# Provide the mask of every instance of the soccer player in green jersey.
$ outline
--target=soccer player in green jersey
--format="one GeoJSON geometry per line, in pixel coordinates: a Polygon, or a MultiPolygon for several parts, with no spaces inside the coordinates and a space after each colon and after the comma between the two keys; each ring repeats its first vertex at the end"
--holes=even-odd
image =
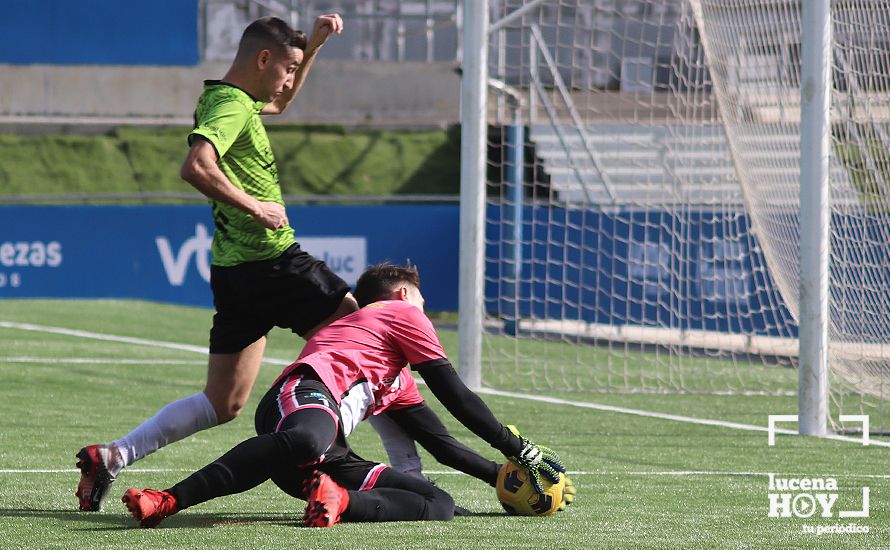
{"type": "Polygon", "coordinates": [[[279,18],[267,17],[253,22],[244,30],[233,65],[220,81],[206,81],[195,112],[195,126],[188,138],[190,147],[180,175],[211,200],[215,227],[212,249],[211,283],[216,311],[210,333],[210,351],[207,381],[203,391],[169,404],[124,437],[106,445],[90,445],[77,452],[81,477],[76,494],[82,510],[99,511],[119,470],[163,446],[237,417],[247,401],[260,367],[268,332],[274,326],[288,328],[308,340],[315,332],[332,321],[358,309],[346,283],[321,262],[300,249],[286,215],[275,162],[260,115],[281,114],[299,92],[321,47],[332,35],[342,33],[343,22],[337,13],[319,16],[308,39],[279,18]]]}

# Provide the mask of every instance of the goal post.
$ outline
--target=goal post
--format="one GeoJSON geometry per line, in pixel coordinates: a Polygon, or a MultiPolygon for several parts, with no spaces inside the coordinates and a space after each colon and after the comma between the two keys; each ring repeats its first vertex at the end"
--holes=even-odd
{"type": "Polygon", "coordinates": [[[758,395],[788,413],[788,400],[796,400],[802,434],[844,429],[843,414],[871,414],[873,429],[890,429],[890,30],[890,0],[737,0],[489,0],[463,3],[462,168],[461,194],[460,371],[470,384],[517,391],[541,391],[568,396],[597,394],[758,395]]]}
{"type": "Polygon", "coordinates": [[[459,239],[459,373],[469,388],[478,389],[481,384],[481,347],[483,330],[485,209],[487,100],[488,26],[489,9],[488,1],[464,2],[462,10],[462,43],[463,59],[461,93],[461,172],[459,239]]]}
{"type": "Polygon", "coordinates": [[[813,0],[801,3],[801,66],[800,187],[801,228],[800,233],[800,277],[798,429],[801,434],[823,436],[828,432],[828,367],[830,206],[829,159],[830,155],[831,39],[831,0],[813,0]]]}

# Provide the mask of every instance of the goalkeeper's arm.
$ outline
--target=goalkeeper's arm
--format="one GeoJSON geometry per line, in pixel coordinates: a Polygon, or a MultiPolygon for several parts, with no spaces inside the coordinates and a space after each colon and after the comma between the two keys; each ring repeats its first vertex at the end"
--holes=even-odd
{"type": "Polygon", "coordinates": [[[387,410],[384,414],[395,422],[414,440],[430,453],[438,462],[475,477],[494,487],[500,465],[487,459],[455,439],[448,431],[434,411],[425,402],[400,409],[387,410]]]}
{"type": "Polygon", "coordinates": [[[556,482],[560,471],[564,471],[557,454],[546,448],[537,446],[499,422],[484,402],[462,382],[446,358],[412,366],[418,372],[436,397],[464,426],[515,462],[529,469],[537,490],[542,490],[536,477],[543,475],[556,482]]]}

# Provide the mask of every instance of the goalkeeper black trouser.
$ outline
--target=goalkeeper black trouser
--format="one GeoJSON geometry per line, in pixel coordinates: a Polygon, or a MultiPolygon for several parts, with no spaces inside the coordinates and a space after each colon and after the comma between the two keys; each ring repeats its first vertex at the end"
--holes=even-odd
{"type": "Polygon", "coordinates": [[[287,378],[266,393],[257,412],[257,430],[273,430],[242,442],[218,459],[169,489],[181,510],[217,497],[246,491],[271,478],[293,496],[306,497],[294,493],[300,479],[304,479],[315,469],[325,472],[350,492],[350,503],[341,520],[351,521],[451,520],[454,512],[453,499],[445,492],[425,480],[405,475],[373,462],[363,460],[350,449],[339,427],[339,411],[327,388],[314,381],[307,381],[294,395],[299,402],[315,402],[313,407],[301,407],[275,422],[273,414],[268,414],[268,407],[276,406],[270,395],[277,395],[287,378]]]}
{"type": "Polygon", "coordinates": [[[329,448],[337,433],[337,425],[328,413],[320,409],[306,408],[289,415],[294,426],[275,433],[262,434],[241,442],[218,459],[197,471],[171,488],[169,492],[176,498],[178,507],[181,510],[217,497],[243,492],[257,486],[270,478],[274,472],[285,465],[295,468],[314,462],[329,448]]]}

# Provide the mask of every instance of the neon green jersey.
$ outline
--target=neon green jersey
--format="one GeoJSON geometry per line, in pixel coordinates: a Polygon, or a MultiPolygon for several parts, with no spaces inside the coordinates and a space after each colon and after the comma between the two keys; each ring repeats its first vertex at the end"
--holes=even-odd
{"type": "MultiPolygon", "coordinates": [[[[195,110],[195,126],[189,137],[190,144],[199,136],[213,144],[219,158],[217,165],[234,185],[260,201],[284,204],[278,179],[278,171],[265,129],[259,115],[266,103],[257,100],[241,89],[226,83],[208,80],[195,110]]],[[[288,226],[275,230],[266,229],[254,220],[250,214],[230,205],[211,200],[215,227],[211,251],[213,265],[230,266],[252,261],[270,259],[278,256],[294,243],[294,231],[288,226]]]]}

